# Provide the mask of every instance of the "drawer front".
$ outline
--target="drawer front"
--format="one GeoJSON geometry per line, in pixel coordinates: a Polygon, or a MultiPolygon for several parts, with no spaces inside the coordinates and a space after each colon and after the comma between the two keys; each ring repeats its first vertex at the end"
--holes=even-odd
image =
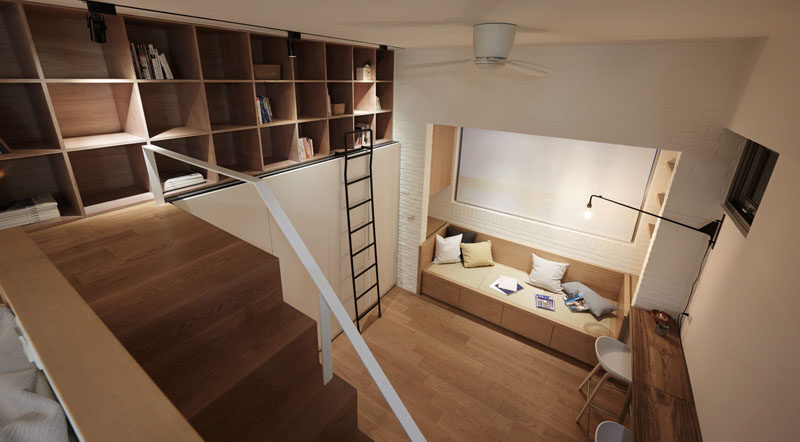
{"type": "Polygon", "coordinates": [[[594,345],[596,338],[562,326],[555,325],[551,339],[550,347],[561,352],[592,365],[598,364],[594,345]]]}
{"type": "Polygon", "coordinates": [[[501,326],[520,335],[547,346],[549,346],[554,327],[551,322],[534,314],[508,306],[504,306],[503,311],[501,326]]]}
{"type": "Polygon", "coordinates": [[[423,272],[422,279],[422,287],[421,292],[424,294],[439,300],[455,307],[459,307],[459,287],[456,285],[440,278],[423,272]]]}
{"type": "Polygon", "coordinates": [[[474,315],[497,325],[501,325],[502,311],[503,307],[501,303],[486,295],[467,289],[461,288],[460,293],[459,308],[474,315]]]}

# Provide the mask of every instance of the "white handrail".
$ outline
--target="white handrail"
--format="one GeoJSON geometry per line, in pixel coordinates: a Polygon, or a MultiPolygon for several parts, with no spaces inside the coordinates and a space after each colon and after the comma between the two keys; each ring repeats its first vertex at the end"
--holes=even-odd
{"type": "Polygon", "coordinates": [[[329,310],[337,321],[408,436],[413,441],[425,441],[424,437],[375,358],[361,335],[357,330],[336,294],[266,182],[253,176],[215,165],[147,143],[142,146],[151,188],[157,204],[164,204],[165,202],[154,154],[156,153],[254,185],[256,189],[291,246],[317,286],[320,300],[320,319],[323,367],[323,382],[327,384],[332,377],[332,367],[329,310]]]}

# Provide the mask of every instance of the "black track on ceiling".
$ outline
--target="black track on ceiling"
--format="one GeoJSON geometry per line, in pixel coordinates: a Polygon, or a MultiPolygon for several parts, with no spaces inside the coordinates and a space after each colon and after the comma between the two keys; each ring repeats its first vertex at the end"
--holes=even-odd
{"type": "MultiPolygon", "coordinates": [[[[235,21],[212,18],[187,14],[159,10],[135,6],[131,6],[122,4],[109,3],[119,8],[124,8],[128,9],[177,16],[187,18],[204,20],[228,24],[250,27],[283,32],[294,32],[289,30],[285,29],[235,21]]],[[[301,33],[305,35],[323,38],[362,44],[371,45],[379,47],[386,45],[364,41],[305,32],[301,33]]],[[[406,49],[402,47],[389,45],[388,47],[399,49],[406,49]]],[[[80,1],[87,2],[85,0],[80,1]]]]}

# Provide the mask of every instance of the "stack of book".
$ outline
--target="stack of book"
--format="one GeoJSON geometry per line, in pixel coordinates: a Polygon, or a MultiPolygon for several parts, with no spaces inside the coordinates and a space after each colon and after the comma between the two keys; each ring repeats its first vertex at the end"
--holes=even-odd
{"type": "Polygon", "coordinates": [[[0,229],[3,229],[47,220],[60,217],[60,213],[56,202],[51,195],[47,194],[13,201],[0,203],[0,229]]]}
{"type": "Polygon", "coordinates": [[[303,137],[298,139],[298,155],[299,161],[305,161],[313,158],[314,154],[313,144],[313,140],[307,137],[303,137]]]}
{"type": "Polygon", "coordinates": [[[273,115],[270,104],[269,98],[264,96],[260,95],[256,97],[255,101],[259,124],[263,124],[268,123],[273,121],[273,115]]]}
{"type": "Polygon", "coordinates": [[[205,179],[202,174],[194,172],[189,174],[168,179],[164,183],[164,191],[166,192],[195,185],[204,183],[205,179]]]}
{"type": "Polygon", "coordinates": [[[579,292],[574,295],[565,295],[563,298],[565,303],[572,312],[582,312],[588,310],[585,300],[580,292],[579,292]]]}
{"type": "Polygon", "coordinates": [[[370,128],[370,124],[362,123],[355,123],[355,129],[357,130],[361,129],[363,131],[356,137],[355,144],[355,148],[358,148],[370,145],[370,132],[366,131],[370,128]]]}
{"type": "Polygon", "coordinates": [[[136,73],[137,79],[174,79],[174,77],[165,54],[160,52],[151,44],[137,43],[129,42],[131,55],[136,73]]]}

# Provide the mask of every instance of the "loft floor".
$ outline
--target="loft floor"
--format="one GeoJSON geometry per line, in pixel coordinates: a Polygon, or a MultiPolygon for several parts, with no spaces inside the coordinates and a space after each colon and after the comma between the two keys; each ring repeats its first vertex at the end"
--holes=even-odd
{"type": "MultiPolygon", "coordinates": [[[[391,382],[428,440],[463,440],[578,441],[593,440],[594,429],[600,421],[614,418],[593,410],[577,425],[574,419],[586,399],[576,388],[592,367],[500,329],[484,321],[454,309],[426,296],[420,296],[396,287],[383,300],[383,317],[371,323],[362,334],[391,382]]],[[[333,343],[334,372],[358,389],[358,409],[359,429],[374,440],[405,441],[404,432],[345,337],[341,334],[333,343]]],[[[604,388],[595,399],[595,405],[616,413],[622,406],[625,394],[604,388]]]]}

